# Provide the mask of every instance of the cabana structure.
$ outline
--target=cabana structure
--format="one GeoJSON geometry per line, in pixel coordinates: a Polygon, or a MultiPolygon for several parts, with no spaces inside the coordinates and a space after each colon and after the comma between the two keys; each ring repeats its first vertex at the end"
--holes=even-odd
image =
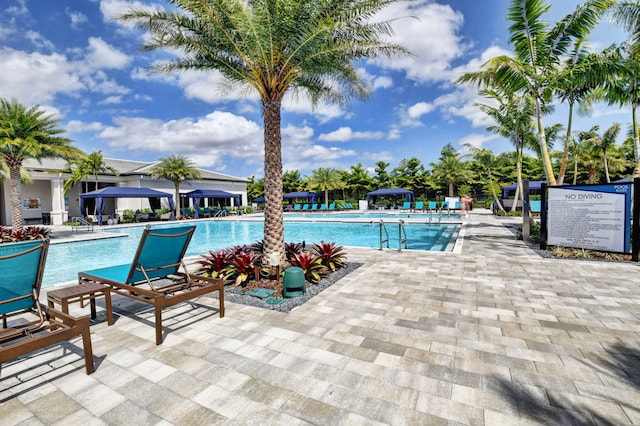
{"type": "MultiPolygon", "coordinates": [[[[181,197],[192,198],[194,207],[198,207],[202,198],[229,198],[234,200],[234,207],[240,207],[241,203],[241,194],[235,194],[220,190],[215,190],[197,189],[181,195],[181,197]]],[[[198,218],[199,217],[198,210],[199,209],[195,209],[195,217],[198,218]]]]}
{"type": "Polygon", "coordinates": [[[167,198],[169,207],[172,213],[171,218],[172,220],[176,219],[174,214],[175,208],[172,195],[165,192],[155,190],[148,188],[122,187],[111,186],[86,193],[80,195],[80,211],[84,213],[84,204],[86,199],[95,199],[97,214],[98,225],[102,225],[102,218],[105,206],[105,199],[110,198],[147,198],[151,199],[156,198],[167,198]]]}
{"type": "Polygon", "coordinates": [[[285,199],[306,199],[310,201],[310,203],[315,203],[316,201],[317,200],[322,198],[323,197],[319,194],[313,192],[307,191],[303,191],[301,192],[291,192],[283,195],[284,200],[285,199]]]}
{"type": "Polygon", "coordinates": [[[400,188],[383,188],[385,189],[380,189],[367,193],[367,204],[370,205],[372,201],[375,202],[379,196],[400,196],[404,198],[408,202],[412,202],[414,199],[414,195],[413,191],[408,190],[400,188]]]}

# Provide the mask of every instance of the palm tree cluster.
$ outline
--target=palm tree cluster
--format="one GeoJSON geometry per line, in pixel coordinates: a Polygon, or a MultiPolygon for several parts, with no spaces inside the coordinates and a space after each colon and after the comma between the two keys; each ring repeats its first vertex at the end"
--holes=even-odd
{"type": "Polygon", "coordinates": [[[489,103],[478,106],[497,123],[489,127],[489,131],[507,138],[515,146],[518,188],[521,188],[523,149],[530,149],[537,153],[542,164],[546,181],[551,185],[562,184],[572,163],[574,168],[574,182],[578,181],[578,164],[589,170],[588,182],[595,182],[597,172],[603,170],[606,181],[610,180],[610,169],[623,170],[622,150],[614,143],[621,127],[616,122],[600,136],[597,128],[574,131],[572,121],[575,106],[585,110],[596,101],[631,106],[632,115],[630,137],[633,143],[635,167],[633,177],[640,177],[640,145],[636,115],[640,94],[638,78],[640,74],[640,6],[639,1],[588,0],[577,6],[575,10],[556,23],[549,23],[543,20],[544,14],[549,11],[550,2],[543,0],[512,0],[507,18],[510,22],[510,41],[514,50],[513,56],[501,55],[488,60],[479,71],[466,73],[458,79],[457,84],[475,84],[489,103]],[[597,52],[590,52],[586,47],[589,34],[607,14],[629,32],[629,39],[597,52]],[[566,127],[559,124],[549,127],[544,126],[544,115],[554,110],[554,103],[566,103],[569,113],[566,127]],[[554,141],[564,129],[564,142],[559,155],[552,151],[554,141]]]}

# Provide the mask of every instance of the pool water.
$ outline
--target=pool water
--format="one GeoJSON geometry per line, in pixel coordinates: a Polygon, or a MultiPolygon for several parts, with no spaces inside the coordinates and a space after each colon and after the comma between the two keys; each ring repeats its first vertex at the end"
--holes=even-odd
{"type": "MultiPolygon", "coordinates": [[[[43,287],[76,280],[78,272],[130,262],[135,253],[143,228],[142,226],[112,229],[107,231],[122,237],[69,243],[51,244],[43,277],[43,287]]],[[[380,229],[378,223],[310,222],[285,222],[285,242],[300,242],[304,241],[308,244],[317,243],[321,241],[334,242],[339,245],[380,248],[380,229]]],[[[196,224],[196,230],[187,251],[186,256],[194,256],[238,245],[250,244],[263,239],[264,230],[263,222],[253,221],[201,221],[196,224]]],[[[408,244],[407,249],[416,250],[445,251],[450,243],[454,242],[459,228],[459,224],[417,224],[407,223],[405,227],[408,244]]],[[[386,227],[389,235],[389,247],[397,249],[399,244],[397,224],[388,223],[386,227]]]]}
{"type": "Polygon", "coordinates": [[[460,213],[444,213],[440,214],[420,213],[403,212],[397,211],[381,212],[347,213],[337,213],[329,212],[325,213],[312,211],[302,213],[298,212],[285,214],[286,219],[346,219],[386,219],[390,220],[409,219],[407,218],[429,221],[437,221],[441,219],[461,219],[460,213]]]}

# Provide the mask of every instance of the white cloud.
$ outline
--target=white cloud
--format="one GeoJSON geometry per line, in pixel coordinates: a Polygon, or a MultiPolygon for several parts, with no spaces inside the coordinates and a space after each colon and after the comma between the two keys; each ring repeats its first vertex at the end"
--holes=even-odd
{"type": "Polygon", "coordinates": [[[225,170],[224,158],[241,158],[256,161],[262,158],[263,146],[263,136],[261,128],[257,123],[227,112],[217,111],[196,119],[186,118],[164,121],[158,119],[127,117],[115,117],[113,126],[106,126],[97,136],[108,144],[113,149],[123,151],[141,151],[156,153],[161,156],[178,151],[192,159],[199,167],[214,167],[219,170],[225,170]]]}
{"type": "Polygon", "coordinates": [[[51,102],[57,93],[64,93],[74,96],[84,87],[77,72],[73,69],[65,56],[55,53],[47,55],[35,52],[28,53],[7,48],[0,48],[0,55],[3,59],[0,63],[0,92],[6,98],[16,98],[19,102],[29,105],[51,102]]]}
{"type": "Polygon", "coordinates": [[[55,50],[55,46],[50,41],[45,38],[39,33],[35,31],[29,30],[24,33],[24,37],[28,40],[38,49],[45,49],[53,51],[55,50]]]}
{"type": "Polygon", "coordinates": [[[105,105],[108,104],[120,104],[122,101],[122,96],[110,96],[99,102],[97,103],[105,105]]]}
{"type": "Polygon", "coordinates": [[[333,142],[344,142],[356,139],[381,139],[385,136],[383,132],[377,131],[355,132],[349,127],[342,127],[335,131],[325,134],[320,135],[318,139],[322,141],[333,142]]]}
{"type": "Polygon", "coordinates": [[[123,69],[131,60],[131,58],[117,49],[105,42],[101,38],[93,37],[89,37],[89,45],[87,49],[86,62],[84,63],[92,69],[123,69]]]}
{"type": "Polygon", "coordinates": [[[70,120],[65,127],[66,131],[70,133],[95,132],[103,130],[105,126],[99,122],[92,122],[88,123],[77,120],[70,120]]]}
{"type": "Polygon", "coordinates": [[[460,154],[468,154],[470,151],[464,146],[467,144],[477,148],[482,148],[484,144],[493,140],[497,139],[496,135],[486,133],[480,134],[476,133],[472,133],[460,139],[459,143],[463,148],[460,154]]]}
{"type": "Polygon", "coordinates": [[[419,118],[423,115],[427,114],[434,110],[434,105],[424,102],[420,102],[415,104],[407,109],[408,116],[411,118],[419,118]]]}
{"type": "Polygon", "coordinates": [[[405,71],[408,78],[422,82],[446,81],[450,79],[452,62],[461,57],[466,47],[459,34],[463,23],[463,17],[461,13],[455,11],[449,6],[436,3],[429,0],[423,0],[417,3],[409,2],[401,2],[395,3],[384,9],[378,18],[386,20],[396,20],[393,24],[395,35],[391,40],[407,48],[415,56],[405,56],[379,59],[379,63],[386,68],[405,71]]]}
{"type": "Polygon", "coordinates": [[[71,22],[71,28],[77,29],[78,28],[83,24],[87,23],[89,21],[87,16],[84,14],[80,12],[74,11],[68,8],[66,8],[65,12],[69,18],[71,22]]]}

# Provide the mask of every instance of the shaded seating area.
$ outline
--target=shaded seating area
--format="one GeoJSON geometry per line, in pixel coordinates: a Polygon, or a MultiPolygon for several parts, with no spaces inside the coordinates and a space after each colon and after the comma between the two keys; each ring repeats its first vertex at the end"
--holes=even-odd
{"type": "Polygon", "coordinates": [[[47,347],[67,341],[76,337],[82,337],[86,374],[95,372],[88,317],[76,318],[40,303],[39,296],[49,244],[49,239],[12,243],[0,244],[0,270],[12,273],[3,273],[0,285],[0,315],[3,325],[0,335],[0,363],[5,362],[47,347]]]}
{"type": "Polygon", "coordinates": [[[391,199],[404,198],[403,206],[402,209],[410,209],[411,203],[414,199],[413,191],[408,190],[401,188],[384,188],[367,193],[367,205],[371,207],[371,206],[383,208],[377,204],[379,198],[382,197],[387,199],[391,199]],[[408,207],[403,207],[406,205],[408,207]]]}
{"type": "MultiPolygon", "coordinates": [[[[219,190],[197,189],[181,195],[181,198],[191,198],[194,208],[194,218],[207,217],[213,217],[220,216],[215,209],[211,211],[210,207],[203,209],[199,207],[200,203],[203,198],[214,199],[233,199],[235,207],[241,207],[241,195],[219,190]]],[[[218,208],[218,212],[222,209],[218,208]]]]}
{"type": "Polygon", "coordinates": [[[154,306],[155,319],[156,345],[163,343],[162,313],[163,309],[198,297],[210,293],[218,292],[220,317],[224,317],[224,284],[223,280],[189,274],[183,261],[184,256],[196,226],[180,226],[156,229],[149,227],[143,231],[137,250],[131,263],[82,272],[78,274],[79,283],[101,283],[111,287],[112,294],[118,294],[154,306]]]}
{"type": "Polygon", "coordinates": [[[110,198],[156,198],[154,199],[166,198],[170,210],[173,212],[174,208],[173,196],[164,192],[158,191],[148,188],[122,187],[111,186],[82,194],[80,194],[80,211],[84,213],[84,205],[86,200],[91,199],[95,199],[96,209],[98,211],[97,218],[97,224],[101,226],[103,223],[105,203],[105,199],[110,198]]]}

